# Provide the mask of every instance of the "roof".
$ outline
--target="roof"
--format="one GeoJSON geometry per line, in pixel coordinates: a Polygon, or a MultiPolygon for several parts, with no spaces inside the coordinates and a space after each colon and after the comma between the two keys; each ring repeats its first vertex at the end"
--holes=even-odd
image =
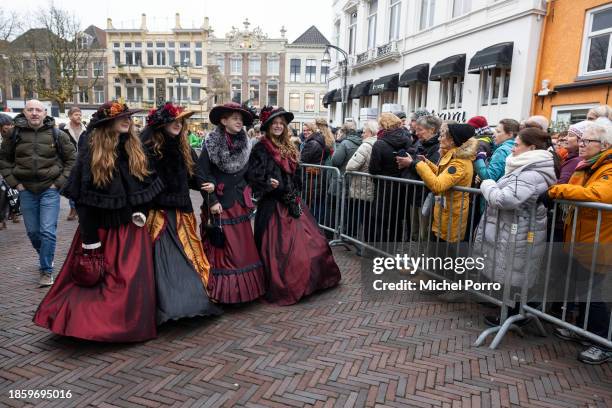
{"type": "Polygon", "coordinates": [[[27,31],[19,36],[11,42],[11,47],[15,49],[30,50],[35,43],[36,49],[43,50],[47,50],[51,49],[51,38],[56,35],[44,28],[34,28],[27,31]]]}
{"type": "Polygon", "coordinates": [[[102,29],[94,25],[91,25],[85,29],[84,32],[90,35],[94,38],[91,48],[99,48],[106,49],[106,32],[102,29]]]}
{"type": "Polygon", "coordinates": [[[292,45],[326,45],[330,43],[318,29],[314,25],[309,28],[301,35],[297,39],[290,44],[292,45]]]}

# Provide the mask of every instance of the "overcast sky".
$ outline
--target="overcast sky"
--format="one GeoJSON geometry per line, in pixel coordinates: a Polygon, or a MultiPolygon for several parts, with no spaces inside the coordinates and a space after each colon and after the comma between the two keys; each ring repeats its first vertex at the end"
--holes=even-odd
{"type": "MultiPolygon", "coordinates": [[[[171,29],[174,25],[174,16],[176,12],[181,14],[182,27],[201,26],[204,16],[208,16],[216,37],[223,37],[230,31],[232,26],[243,28],[242,22],[248,17],[252,28],[259,25],[270,38],[280,38],[280,28],[284,25],[287,30],[287,37],[291,42],[312,25],[316,26],[329,40],[332,26],[332,0],[183,0],[179,1],[159,0],[107,0],[103,1],[85,0],[55,0],[54,4],[60,8],[72,11],[78,16],[84,28],[92,23],[105,30],[107,17],[112,18],[115,28],[140,27],[140,14],[147,13],[148,29],[171,29]]],[[[3,1],[2,8],[24,13],[49,6],[49,0],[3,1]]]]}

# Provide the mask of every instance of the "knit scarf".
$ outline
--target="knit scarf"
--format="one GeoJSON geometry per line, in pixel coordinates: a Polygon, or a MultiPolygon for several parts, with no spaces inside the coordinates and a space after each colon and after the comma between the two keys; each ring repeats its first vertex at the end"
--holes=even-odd
{"type": "Polygon", "coordinates": [[[537,149],[539,150],[534,150],[528,151],[517,156],[509,155],[506,160],[505,173],[506,176],[511,173],[517,169],[524,166],[542,161],[553,160],[553,156],[551,152],[547,150],[537,149]]]}
{"type": "Polygon", "coordinates": [[[600,152],[591,158],[585,160],[581,160],[578,164],[575,170],[575,171],[588,169],[598,161],[601,157],[604,152],[600,152]]]}

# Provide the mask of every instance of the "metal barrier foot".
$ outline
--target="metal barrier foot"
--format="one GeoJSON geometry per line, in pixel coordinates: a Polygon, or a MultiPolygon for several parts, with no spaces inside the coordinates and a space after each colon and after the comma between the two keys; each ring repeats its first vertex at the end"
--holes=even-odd
{"type": "Polygon", "coordinates": [[[510,317],[504,321],[499,330],[499,331],[491,343],[489,347],[491,349],[496,349],[499,345],[508,331],[513,330],[511,331],[516,331],[519,336],[524,337],[524,333],[521,328],[514,323],[521,320],[527,318],[523,315],[519,314],[510,317]]]}
{"type": "Polygon", "coordinates": [[[548,335],[540,319],[536,316],[532,314],[529,313],[525,315],[528,316],[535,325],[537,329],[538,333],[541,337],[547,337],[548,335]]]}
{"type": "Polygon", "coordinates": [[[497,327],[492,327],[487,329],[482,332],[474,343],[473,346],[478,347],[483,345],[485,341],[488,336],[499,331],[501,327],[502,326],[495,326],[497,327]]]}

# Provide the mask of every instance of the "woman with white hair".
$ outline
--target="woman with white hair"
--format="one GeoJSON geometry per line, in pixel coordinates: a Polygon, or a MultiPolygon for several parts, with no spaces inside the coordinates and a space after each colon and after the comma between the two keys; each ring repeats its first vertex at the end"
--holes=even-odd
{"type": "MultiPolygon", "coordinates": [[[[349,205],[349,212],[353,215],[351,223],[349,226],[349,234],[354,229],[363,227],[363,237],[366,242],[370,241],[371,235],[370,221],[371,219],[370,207],[374,197],[374,188],[373,183],[370,177],[358,176],[350,176],[349,196],[352,202],[349,205]]],[[[362,142],[350,159],[346,167],[346,171],[350,171],[368,173],[372,148],[377,139],[376,136],[378,132],[378,123],[374,120],[369,120],[363,125],[362,142]]]]}
{"type": "Polygon", "coordinates": [[[587,114],[587,120],[590,121],[594,121],[602,117],[612,120],[612,109],[610,106],[606,105],[600,105],[590,109],[587,114]]]}
{"type": "MultiPolygon", "coordinates": [[[[571,255],[574,259],[573,270],[588,282],[593,256],[596,256],[592,287],[592,299],[588,313],[587,331],[606,339],[610,317],[609,305],[601,301],[601,289],[607,273],[612,272],[612,253],[608,249],[612,243],[612,211],[601,211],[600,217],[597,209],[580,207],[577,212],[577,218],[574,226],[574,217],[576,213],[572,208],[565,221],[564,242],[575,242],[571,255]],[[596,254],[591,244],[598,242],[596,254]],[[598,219],[600,223],[599,232],[597,227],[598,219]]],[[[582,137],[579,141],[579,155],[582,159],[568,183],[552,186],[548,191],[548,197],[558,199],[612,204],[612,126],[594,122],[586,124],[582,137]]],[[[598,345],[592,345],[580,353],[578,359],[583,362],[591,364],[600,364],[612,359],[612,351],[598,345]]],[[[556,334],[563,339],[585,341],[580,336],[566,329],[557,329],[556,334]]],[[[586,303],[580,303],[578,323],[582,327],[586,314],[586,303]]]]}

